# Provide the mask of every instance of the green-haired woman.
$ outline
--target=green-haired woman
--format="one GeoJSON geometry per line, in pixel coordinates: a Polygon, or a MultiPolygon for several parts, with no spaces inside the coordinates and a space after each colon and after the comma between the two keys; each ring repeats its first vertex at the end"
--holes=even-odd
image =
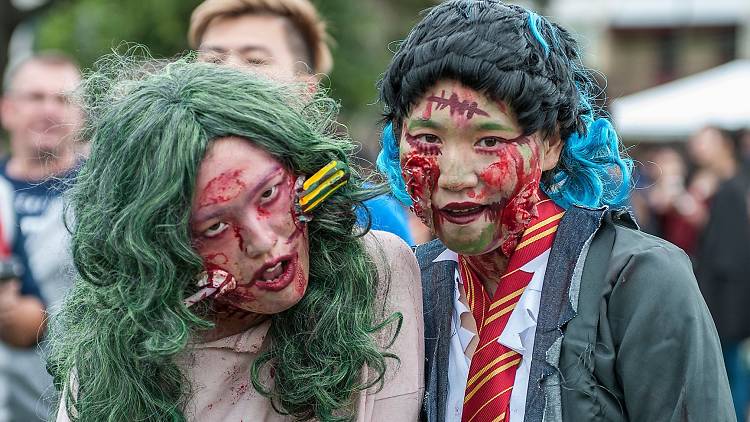
{"type": "Polygon", "coordinates": [[[91,156],[81,171],[70,199],[75,216],[72,251],[80,278],[52,327],[49,368],[63,394],[57,421],[274,421],[299,420],[415,421],[422,393],[423,332],[418,268],[409,248],[395,236],[356,228],[355,210],[371,195],[347,160],[353,146],[350,140],[332,134],[335,105],[328,98],[299,95],[300,91],[228,69],[182,60],[163,66],[128,65],[139,74],[124,77],[125,71],[100,72],[87,79],[89,127],[84,135],[91,139],[91,156]],[[332,161],[351,172],[350,181],[313,208],[300,200],[301,183],[332,161]]]}

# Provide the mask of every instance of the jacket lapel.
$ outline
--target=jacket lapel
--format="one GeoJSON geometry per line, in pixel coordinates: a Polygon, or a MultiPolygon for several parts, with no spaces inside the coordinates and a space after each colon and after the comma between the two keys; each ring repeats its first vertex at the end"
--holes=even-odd
{"type": "Polygon", "coordinates": [[[453,310],[454,278],[456,266],[454,261],[432,262],[446,248],[438,239],[426,244],[418,246],[415,251],[421,271],[423,294],[423,306],[425,330],[425,396],[423,406],[423,419],[430,421],[445,421],[445,406],[448,390],[448,364],[450,345],[450,323],[453,310]]]}
{"type": "Polygon", "coordinates": [[[588,209],[572,206],[566,212],[558,228],[557,234],[551,250],[543,285],[527,393],[525,422],[542,422],[546,407],[552,410],[545,420],[557,420],[556,416],[561,416],[561,406],[560,385],[547,385],[544,378],[553,377],[557,374],[564,327],[576,315],[577,297],[577,290],[580,286],[580,269],[576,266],[586,258],[581,256],[599,227],[606,208],[588,209]],[[551,391],[545,391],[545,388],[557,389],[558,395],[551,391]],[[545,399],[545,392],[549,401],[545,399]],[[573,289],[575,294],[571,295],[573,289]]]}

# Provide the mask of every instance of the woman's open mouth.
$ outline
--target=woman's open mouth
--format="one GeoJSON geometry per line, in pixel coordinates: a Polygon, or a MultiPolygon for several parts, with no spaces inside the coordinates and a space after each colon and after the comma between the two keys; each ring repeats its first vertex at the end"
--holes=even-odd
{"type": "Polygon", "coordinates": [[[253,281],[253,285],[262,290],[273,291],[278,291],[282,290],[289,285],[292,281],[297,268],[298,256],[295,254],[280,257],[266,264],[257,271],[253,281]]]}
{"type": "Polygon", "coordinates": [[[438,210],[439,214],[447,221],[454,224],[461,225],[469,224],[481,217],[488,208],[489,206],[470,202],[462,202],[458,203],[450,203],[438,210]]]}

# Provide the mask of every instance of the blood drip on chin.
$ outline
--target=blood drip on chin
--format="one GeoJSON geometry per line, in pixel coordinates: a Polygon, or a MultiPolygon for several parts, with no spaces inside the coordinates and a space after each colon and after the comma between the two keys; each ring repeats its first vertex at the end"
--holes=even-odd
{"type": "Polygon", "coordinates": [[[440,174],[439,167],[435,157],[425,156],[415,151],[408,153],[403,161],[402,170],[402,175],[406,183],[407,192],[408,192],[413,201],[412,209],[415,213],[428,227],[432,227],[432,210],[428,205],[440,174]]]}
{"type": "Polygon", "coordinates": [[[255,313],[241,308],[235,305],[234,303],[241,302],[253,302],[257,300],[255,296],[250,291],[241,292],[235,289],[219,297],[214,297],[215,300],[212,301],[212,308],[217,317],[225,319],[230,318],[245,318],[255,313]]]}

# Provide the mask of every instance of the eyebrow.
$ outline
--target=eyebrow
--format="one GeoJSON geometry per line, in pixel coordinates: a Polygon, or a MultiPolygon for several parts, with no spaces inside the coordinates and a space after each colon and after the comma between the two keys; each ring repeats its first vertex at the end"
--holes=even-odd
{"type": "Polygon", "coordinates": [[[442,125],[432,120],[426,119],[417,119],[413,120],[410,120],[408,124],[408,129],[411,130],[422,128],[443,129],[442,125]]]}
{"type": "MultiPolygon", "coordinates": [[[[193,216],[192,220],[197,221],[204,221],[216,217],[224,212],[223,207],[216,207],[214,203],[206,206],[200,207],[193,216]],[[202,210],[208,207],[213,208],[213,210],[208,212],[203,212],[202,210]]],[[[260,190],[266,186],[269,181],[283,172],[283,167],[278,166],[273,169],[257,183],[244,195],[244,198],[251,198],[257,195],[260,190]]]]}
{"type": "Polygon", "coordinates": [[[263,46],[255,45],[243,45],[238,48],[234,49],[229,49],[219,46],[206,45],[202,45],[199,50],[202,51],[208,51],[221,53],[225,53],[230,50],[234,50],[240,53],[245,53],[252,52],[256,51],[264,53],[270,56],[272,52],[267,48],[263,46]]]}
{"type": "Polygon", "coordinates": [[[478,130],[491,131],[495,130],[499,131],[503,131],[514,132],[515,130],[514,128],[497,123],[491,122],[485,122],[477,125],[476,127],[478,130]]]}

